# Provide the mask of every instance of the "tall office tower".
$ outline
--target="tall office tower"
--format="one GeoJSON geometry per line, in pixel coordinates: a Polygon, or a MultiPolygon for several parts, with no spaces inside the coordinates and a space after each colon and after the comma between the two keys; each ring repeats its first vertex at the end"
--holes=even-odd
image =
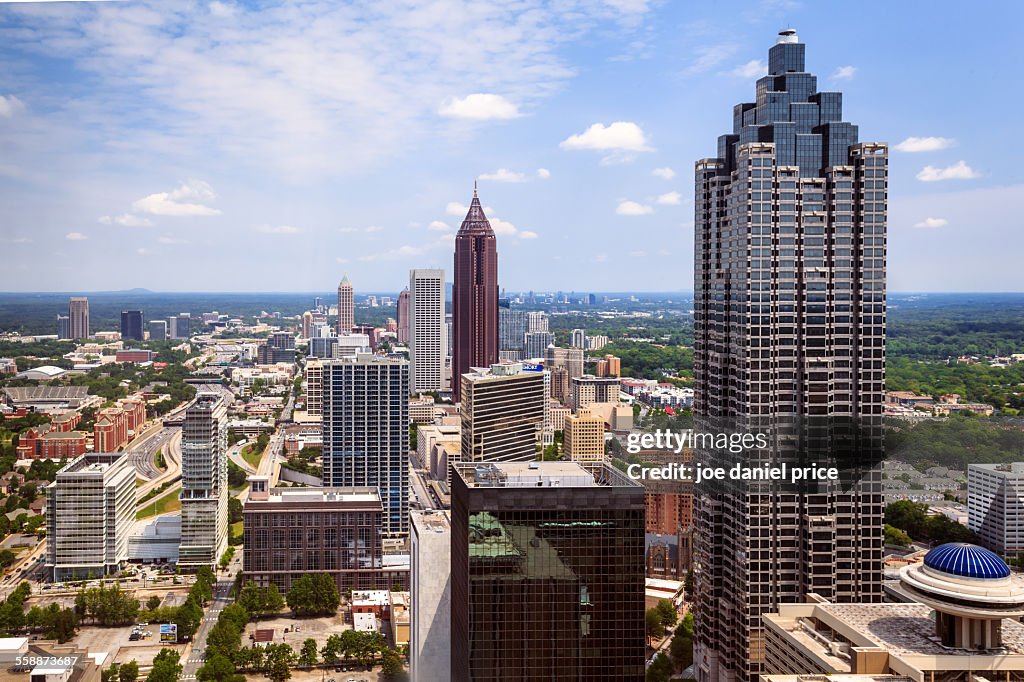
{"type": "Polygon", "coordinates": [[[977,534],[984,546],[1004,557],[1024,557],[1024,462],[1000,464],[969,464],[967,488],[968,527],[977,534]]]}
{"type": "MultiPolygon", "coordinates": [[[[733,132],[719,137],[717,157],[696,162],[695,213],[695,411],[697,432],[730,430],[768,433],[769,448],[745,453],[746,463],[835,463],[844,480],[797,489],[776,481],[697,490],[695,661],[699,680],[755,680],[764,665],[764,631],[761,617],[782,603],[803,601],[810,592],[834,602],[882,600],[883,504],[878,473],[870,469],[879,460],[884,393],[886,204],[887,146],[858,142],[858,127],[842,121],[841,92],[816,92],[816,78],[804,69],[805,48],[792,30],[784,30],[769,52],[769,74],[757,80],[757,101],[733,107],[733,132]]],[[[698,462],[736,462],[736,455],[699,451],[698,462]]]]}
{"type": "Polygon", "coordinates": [[[58,339],[71,339],[70,322],[70,317],[66,315],[62,315],[58,314],[56,320],[57,333],[58,339]]]}
{"type": "Polygon", "coordinates": [[[322,313],[325,311],[325,307],[323,301],[321,297],[314,297],[314,311],[322,313]]]}
{"type": "Polygon", "coordinates": [[[359,353],[353,357],[324,361],[323,366],[322,438],[323,442],[323,484],[328,487],[373,486],[379,488],[384,511],[383,532],[392,538],[408,533],[408,514],[409,362],[404,359],[359,353]]]}
{"type": "Polygon", "coordinates": [[[460,406],[462,443],[460,457],[462,461],[484,462],[497,461],[527,461],[537,459],[538,446],[541,442],[546,399],[546,378],[544,372],[524,370],[521,363],[494,364],[488,369],[480,368],[462,376],[462,398],[460,406]]]}
{"type": "Polygon", "coordinates": [[[567,371],[570,379],[583,376],[584,360],[584,350],[580,348],[565,348],[550,346],[545,350],[545,368],[550,370],[556,367],[564,367],[567,371]]]}
{"type": "Polygon", "coordinates": [[[456,236],[454,261],[453,310],[454,333],[452,369],[452,385],[453,397],[456,402],[460,399],[461,384],[460,377],[474,367],[488,367],[498,360],[498,299],[496,238],[480,204],[476,188],[468,213],[456,236]]]}
{"type": "Polygon", "coordinates": [[[186,410],[182,429],[181,452],[181,535],[178,566],[193,572],[203,566],[215,567],[227,547],[228,523],[227,441],[228,437],[227,406],[219,393],[200,392],[186,410]]]}
{"type": "Polygon", "coordinates": [[[529,681],[618,681],[641,682],[644,678],[644,488],[606,463],[548,462],[501,462],[486,464],[460,463],[453,466],[451,524],[451,676],[452,682],[529,681]]]}
{"type": "Polygon", "coordinates": [[[55,581],[103,576],[116,573],[128,557],[128,536],[136,517],[136,498],[135,471],[129,456],[123,453],[89,453],[76,458],[58,471],[55,481],[46,487],[47,512],[46,519],[48,537],[46,559],[46,567],[55,581]]]}
{"type": "Polygon", "coordinates": [[[169,317],[167,323],[167,335],[169,339],[179,339],[186,340],[190,338],[191,334],[191,318],[190,313],[179,313],[181,314],[169,317]]]}
{"type": "Polygon", "coordinates": [[[410,293],[408,289],[404,289],[398,296],[397,307],[397,339],[399,344],[408,344],[410,336],[410,293]]]}
{"type": "Polygon", "coordinates": [[[410,574],[411,614],[409,650],[411,682],[433,682],[447,678],[451,668],[451,570],[450,557],[451,533],[449,512],[445,510],[412,510],[410,514],[410,544],[411,566],[410,574]]]}
{"type": "Polygon", "coordinates": [[[575,348],[586,349],[587,345],[587,340],[586,333],[584,329],[577,328],[572,330],[571,334],[570,345],[575,348]]]}
{"type": "Polygon", "coordinates": [[[346,274],[338,285],[337,296],[337,331],[339,335],[347,334],[351,333],[355,325],[354,316],[354,290],[346,274]]]}
{"type": "Polygon", "coordinates": [[[524,338],[527,331],[527,312],[520,309],[513,309],[509,307],[499,307],[499,351],[515,351],[521,354],[524,349],[524,338]]]}
{"type": "Polygon", "coordinates": [[[307,339],[311,338],[313,333],[313,313],[310,311],[305,311],[302,316],[302,338],[307,339]]]}
{"type": "Polygon", "coordinates": [[[603,418],[585,408],[577,411],[576,415],[565,416],[564,433],[564,454],[572,461],[602,461],[606,459],[604,431],[605,423],[603,418]]]}
{"type": "Polygon", "coordinates": [[[553,345],[555,338],[553,333],[544,331],[528,332],[524,335],[524,348],[523,353],[524,359],[544,358],[549,347],[553,345]]]}
{"type": "Polygon", "coordinates": [[[306,388],[305,393],[306,407],[306,411],[309,416],[322,417],[323,399],[323,364],[320,358],[310,356],[305,363],[305,372],[306,388]]]}
{"type": "Polygon", "coordinates": [[[527,313],[527,325],[526,332],[549,332],[549,321],[548,317],[544,312],[538,311],[531,311],[527,313]]]}
{"type": "Polygon", "coordinates": [[[151,320],[149,324],[149,336],[150,340],[164,340],[168,337],[167,330],[167,322],[164,320],[151,320]]]}
{"type": "Polygon", "coordinates": [[[69,301],[69,330],[70,338],[75,339],[83,339],[90,337],[89,312],[89,302],[87,297],[71,297],[69,301]]]}
{"type": "Polygon", "coordinates": [[[415,393],[441,390],[444,386],[446,346],[445,305],[444,292],[445,286],[444,271],[440,269],[412,269],[410,275],[408,296],[408,325],[410,368],[410,390],[415,393]]]}
{"type": "Polygon", "coordinates": [[[120,321],[120,331],[122,339],[139,340],[143,340],[143,331],[144,327],[143,320],[143,313],[139,310],[128,310],[121,312],[120,321]]]}

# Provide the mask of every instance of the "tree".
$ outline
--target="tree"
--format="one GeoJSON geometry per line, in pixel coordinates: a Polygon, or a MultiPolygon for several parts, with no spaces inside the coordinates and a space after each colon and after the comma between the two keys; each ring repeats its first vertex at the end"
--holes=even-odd
{"type": "Polygon", "coordinates": [[[147,682],[178,682],[178,680],[183,668],[179,663],[180,659],[180,655],[177,651],[167,648],[162,648],[154,658],[152,670],[147,678],[147,682]]]}
{"type": "Polygon", "coordinates": [[[405,680],[406,678],[402,657],[396,650],[389,648],[385,648],[382,653],[382,674],[385,680],[405,680]]]}
{"type": "Polygon", "coordinates": [[[127,663],[122,664],[119,668],[118,673],[118,682],[134,682],[137,680],[139,667],[137,661],[133,659],[127,663]]]}
{"type": "Polygon", "coordinates": [[[156,595],[153,595],[147,600],[146,605],[146,609],[150,611],[156,610],[160,605],[162,601],[160,597],[156,595]]]}
{"type": "Polygon", "coordinates": [[[248,613],[257,618],[280,611],[284,604],[284,600],[275,584],[271,584],[267,587],[261,587],[249,580],[240,592],[237,600],[238,604],[245,608],[248,613]]]}
{"type": "Polygon", "coordinates": [[[231,660],[219,652],[212,655],[196,673],[196,678],[201,682],[225,682],[235,674],[235,667],[231,660]]]}
{"type": "Polygon", "coordinates": [[[654,638],[663,637],[665,630],[661,615],[656,608],[651,608],[646,610],[645,619],[645,631],[648,636],[654,638]]]}
{"type": "Polygon", "coordinates": [[[655,608],[656,608],[664,626],[669,627],[674,626],[678,620],[678,615],[672,602],[668,599],[660,599],[655,608]]]}
{"type": "Polygon", "coordinates": [[[647,682],[667,682],[673,673],[674,669],[671,659],[664,653],[658,653],[650,667],[648,668],[646,678],[647,682]]]}
{"type": "Polygon", "coordinates": [[[885,544],[902,547],[906,547],[910,545],[912,541],[909,535],[901,530],[885,523],[884,530],[885,544]]]}
{"type": "Polygon", "coordinates": [[[274,658],[268,667],[267,676],[274,682],[285,682],[291,678],[290,670],[287,661],[279,658],[274,658]]]}
{"type": "Polygon", "coordinates": [[[321,650],[321,655],[325,664],[333,664],[338,661],[342,653],[342,643],[341,636],[337,634],[331,634],[328,638],[324,646],[321,650]]]}
{"type": "Polygon", "coordinates": [[[340,596],[333,579],[330,575],[322,573],[312,574],[306,574],[294,581],[287,595],[287,603],[297,617],[308,616],[329,615],[335,613],[340,603],[340,596]]]}
{"type": "Polygon", "coordinates": [[[229,523],[236,523],[243,520],[243,506],[240,500],[233,496],[230,497],[228,502],[229,518],[229,523]]]}
{"type": "Polygon", "coordinates": [[[318,661],[318,654],[316,642],[313,638],[307,638],[303,643],[298,657],[300,665],[309,668],[313,667],[318,661]]]}
{"type": "MultiPolygon", "coordinates": [[[[10,549],[4,549],[0,551],[0,568],[5,568],[9,566],[14,563],[16,556],[10,549]]],[[[6,516],[2,517],[6,520],[6,516]]]]}
{"type": "Polygon", "coordinates": [[[119,665],[116,663],[112,663],[110,667],[101,671],[101,682],[118,682],[118,673],[119,665]]]}
{"type": "Polygon", "coordinates": [[[672,659],[678,668],[684,669],[693,663],[693,625],[694,621],[692,612],[686,614],[677,630],[670,644],[670,654],[672,659]]]}

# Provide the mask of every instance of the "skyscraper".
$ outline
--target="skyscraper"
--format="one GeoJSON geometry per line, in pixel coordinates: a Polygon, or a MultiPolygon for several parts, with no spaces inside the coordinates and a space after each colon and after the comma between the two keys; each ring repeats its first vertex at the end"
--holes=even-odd
{"type": "Polygon", "coordinates": [[[443,387],[447,343],[445,337],[446,332],[444,290],[445,286],[444,271],[440,269],[412,269],[410,275],[408,296],[407,317],[410,357],[410,388],[413,393],[440,391],[443,387]]]}
{"type": "Polygon", "coordinates": [[[178,565],[193,572],[203,566],[215,566],[226,549],[228,536],[227,428],[227,407],[220,394],[201,392],[186,409],[182,430],[181,453],[182,464],[181,487],[181,536],[178,565]]]}
{"type": "Polygon", "coordinates": [[[354,290],[346,274],[339,284],[337,292],[338,299],[337,312],[337,331],[339,335],[347,334],[351,333],[355,324],[354,317],[354,290]]]}
{"type": "Polygon", "coordinates": [[[521,354],[524,349],[524,336],[527,331],[527,311],[520,309],[514,309],[505,304],[499,307],[499,351],[515,351],[521,354]]]}
{"type": "Polygon", "coordinates": [[[58,339],[71,339],[70,322],[70,317],[66,315],[62,315],[58,314],[56,319],[57,335],[58,339]]]}
{"type": "Polygon", "coordinates": [[[547,393],[544,372],[524,371],[522,363],[493,364],[489,369],[480,369],[462,376],[462,400],[460,406],[462,443],[460,457],[462,461],[486,462],[493,461],[526,461],[536,459],[538,446],[541,441],[547,393]]]}
{"type": "Polygon", "coordinates": [[[163,320],[151,320],[149,324],[149,330],[150,340],[166,340],[168,333],[168,328],[167,321],[163,320]]]}
{"type": "Polygon", "coordinates": [[[454,261],[453,312],[454,342],[452,368],[452,395],[457,402],[460,398],[461,383],[459,378],[473,367],[487,367],[498,360],[498,298],[496,237],[481,207],[476,188],[468,213],[456,236],[454,261]]]}
{"type": "Polygon", "coordinates": [[[500,462],[487,464],[460,463],[453,466],[451,522],[451,681],[456,682],[542,681],[641,682],[644,678],[644,488],[606,463],[548,462],[500,462]]]}
{"type": "Polygon", "coordinates": [[[191,318],[190,313],[181,313],[168,318],[167,335],[168,339],[186,339],[190,338],[191,332],[191,318]]]}
{"type": "Polygon", "coordinates": [[[409,393],[409,364],[407,360],[359,353],[353,357],[324,361],[323,366],[322,436],[323,440],[323,484],[328,487],[373,486],[378,487],[384,511],[383,532],[391,536],[404,535],[408,530],[409,483],[408,479],[409,393]]]}
{"type": "Polygon", "coordinates": [[[410,310],[409,306],[410,296],[408,289],[404,289],[398,296],[396,322],[397,320],[397,340],[399,344],[405,344],[409,343],[409,332],[410,324],[409,320],[410,310]]]}
{"type": "Polygon", "coordinates": [[[120,321],[120,331],[122,339],[139,340],[143,340],[143,313],[139,310],[129,310],[121,312],[120,321]]]}
{"type": "Polygon", "coordinates": [[[548,348],[554,344],[555,338],[553,333],[546,331],[537,331],[533,332],[528,332],[524,334],[523,350],[522,354],[524,359],[545,358],[548,348]]]}
{"type": "MultiPolygon", "coordinates": [[[[814,592],[831,601],[880,601],[882,594],[882,499],[878,474],[869,468],[879,457],[884,388],[886,203],[887,148],[884,144],[858,142],[858,127],[842,121],[841,92],[817,92],[815,77],[804,69],[804,47],[792,30],[785,30],[769,52],[769,74],[757,80],[757,101],[733,107],[733,132],[719,137],[717,157],[696,162],[695,215],[695,411],[697,431],[765,431],[770,447],[747,454],[758,461],[830,461],[854,473],[843,480],[799,489],[777,482],[697,490],[695,661],[699,680],[753,680],[764,667],[762,615],[814,592]]],[[[700,450],[695,458],[702,462],[723,462],[723,454],[700,450]]]]}
{"type": "Polygon", "coordinates": [[[570,345],[575,348],[586,349],[587,345],[586,340],[586,333],[585,329],[578,328],[571,331],[570,345]]]}
{"type": "Polygon", "coordinates": [[[69,330],[70,338],[75,339],[83,339],[90,337],[89,314],[89,302],[87,297],[71,297],[69,301],[69,330]]]}

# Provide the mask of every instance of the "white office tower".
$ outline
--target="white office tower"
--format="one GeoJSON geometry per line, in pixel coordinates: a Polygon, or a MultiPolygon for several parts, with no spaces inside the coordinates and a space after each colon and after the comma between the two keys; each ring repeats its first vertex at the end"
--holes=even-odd
{"type": "Polygon", "coordinates": [[[57,473],[55,481],[46,487],[47,508],[46,512],[47,536],[46,566],[55,581],[99,577],[117,573],[121,563],[128,559],[128,534],[135,521],[136,509],[135,472],[128,456],[123,453],[90,453],[74,459],[57,473]]]}
{"type": "Polygon", "coordinates": [[[196,570],[203,566],[215,566],[227,547],[228,506],[227,457],[227,407],[218,393],[198,393],[192,404],[186,409],[182,439],[182,488],[180,492],[182,524],[178,566],[185,570],[196,570]]]}
{"type": "Polygon", "coordinates": [[[447,346],[445,318],[444,273],[443,269],[412,269],[409,275],[409,342],[410,364],[410,389],[413,394],[443,389],[445,355],[447,346]]]}
{"type": "Polygon", "coordinates": [[[444,510],[410,511],[411,587],[411,626],[409,651],[412,682],[434,682],[449,678],[451,665],[451,532],[448,512],[444,510]]]}

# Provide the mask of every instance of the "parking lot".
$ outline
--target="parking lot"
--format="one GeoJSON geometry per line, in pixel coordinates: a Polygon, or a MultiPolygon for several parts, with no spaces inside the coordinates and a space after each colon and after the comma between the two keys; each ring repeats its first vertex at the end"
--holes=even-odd
{"type": "Polygon", "coordinates": [[[110,627],[88,626],[81,627],[75,639],[77,645],[86,650],[96,652],[107,652],[109,656],[108,660],[123,663],[134,659],[143,667],[150,665],[154,656],[164,647],[176,649],[183,654],[185,645],[177,645],[159,644],[156,625],[151,624],[143,629],[153,632],[153,637],[130,642],[133,626],[110,627]]]}
{"type": "Polygon", "coordinates": [[[305,640],[309,638],[316,640],[318,649],[322,648],[330,635],[340,633],[352,627],[344,622],[340,610],[335,616],[296,619],[288,615],[275,618],[268,618],[247,624],[242,636],[243,645],[248,645],[250,636],[257,629],[274,629],[274,643],[288,643],[294,650],[298,651],[305,640]],[[287,627],[290,631],[285,633],[287,627]]]}

